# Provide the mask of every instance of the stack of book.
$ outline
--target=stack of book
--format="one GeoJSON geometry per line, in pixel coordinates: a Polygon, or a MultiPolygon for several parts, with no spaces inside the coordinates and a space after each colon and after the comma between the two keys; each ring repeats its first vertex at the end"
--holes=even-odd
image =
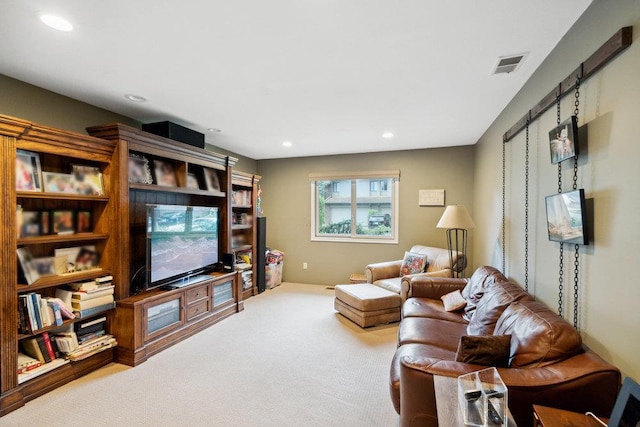
{"type": "Polygon", "coordinates": [[[106,323],[107,319],[105,315],[104,316],[82,322],[78,322],[74,324],[74,331],[75,331],[78,344],[80,345],[94,338],[104,336],[106,333],[106,323]]]}
{"type": "Polygon", "coordinates": [[[25,294],[18,295],[19,301],[18,308],[19,320],[18,327],[19,333],[29,334],[41,329],[51,326],[59,326],[63,324],[63,318],[71,319],[75,317],[73,313],[62,301],[57,298],[46,298],[39,294],[33,292],[25,294]]]}
{"type": "Polygon", "coordinates": [[[86,341],[81,344],[79,344],[77,348],[66,356],[68,360],[75,361],[82,360],[95,354],[113,347],[117,346],[116,338],[108,334],[104,334],[101,336],[97,336],[86,341]]]}
{"type": "Polygon", "coordinates": [[[18,366],[17,373],[22,374],[32,370],[42,365],[42,362],[35,358],[29,356],[19,351],[18,356],[18,366]]]}
{"type": "Polygon", "coordinates": [[[105,276],[87,282],[71,284],[67,289],[57,289],[56,296],[60,297],[63,301],[69,301],[75,315],[79,318],[84,318],[95,315],[115,307],[114,292],[114,286],[112,282],[112,276],[105,276]]]}

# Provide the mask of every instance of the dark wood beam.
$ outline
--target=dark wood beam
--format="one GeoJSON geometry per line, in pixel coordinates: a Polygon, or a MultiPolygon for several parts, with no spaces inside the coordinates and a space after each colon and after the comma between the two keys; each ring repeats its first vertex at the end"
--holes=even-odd
{"type": "Polygon", "coordinates": [[[538,118],[546,111],[555,104],[558,96],[561,98],[574,90],[577,78],[583,82],[612,60],[620,53],[630,46],[632,42],[632,27],[624,27],[617,32],[595,52],[566,77],[561,83],[547,94],[508,130],[503,134],[503,142],[508,142],[526,127],[528,121],[530,122],[538,118]]]}

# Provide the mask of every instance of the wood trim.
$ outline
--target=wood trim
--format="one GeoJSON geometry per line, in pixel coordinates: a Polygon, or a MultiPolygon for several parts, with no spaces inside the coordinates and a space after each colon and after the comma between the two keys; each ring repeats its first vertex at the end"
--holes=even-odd
{"type": "Polygon", "coordinates": [[[617,32],[595,52],[566,77],[559,85],[546,95],[509,129],[503,134],[503,142],[508,142],[527,126],[527,122],[533,121],[539,117],[552,106],[555,105],[558,94],[561,98],[570,93],[575,87],[576,77],[580,77],[581,82],[583,82],[594,74],[601,68],[611,61],[620,53],[630,46],[632,42],[632,26],[622,28],[617,32]]]}

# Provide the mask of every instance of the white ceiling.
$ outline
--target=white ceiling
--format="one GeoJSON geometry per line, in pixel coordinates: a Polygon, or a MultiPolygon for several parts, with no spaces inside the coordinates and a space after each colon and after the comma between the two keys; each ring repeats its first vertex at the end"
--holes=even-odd
{"type": "Polygon", "coordinates": [[[207,142],[255,159],[411,149],[474,144],[593,0],[448,0],[184,0],[179,2],[150,0],[0,0],[0,73],[145,122],[170,120],[206,134],[207,142]],[[530,52],[520,70],[507,75],[489,75],[499,56],[530,52]],[[39,14],[47,12],[65,16],[75,27],[73,32],[59,32],[41,24],[39,14]],[[146,103],[134,103],[124,98],[125,93],[146,97],[146,103]],[[396,134],[391,140],[380,137],[386,130],[396,134]],[[207,128],[220,128],[222,133],[208,132],[207,128]],[[286,140],[294,145],[286,149],[281,144],[286,140]]]}

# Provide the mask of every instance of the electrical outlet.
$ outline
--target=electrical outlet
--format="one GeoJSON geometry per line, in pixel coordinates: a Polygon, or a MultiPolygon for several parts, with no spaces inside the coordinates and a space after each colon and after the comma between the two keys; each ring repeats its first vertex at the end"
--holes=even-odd
{"type": "Polygon", "coordinates": [[[308,265],[307,262],[303,262],[303,268],[304,270],[308,269],[308,265]]]}

